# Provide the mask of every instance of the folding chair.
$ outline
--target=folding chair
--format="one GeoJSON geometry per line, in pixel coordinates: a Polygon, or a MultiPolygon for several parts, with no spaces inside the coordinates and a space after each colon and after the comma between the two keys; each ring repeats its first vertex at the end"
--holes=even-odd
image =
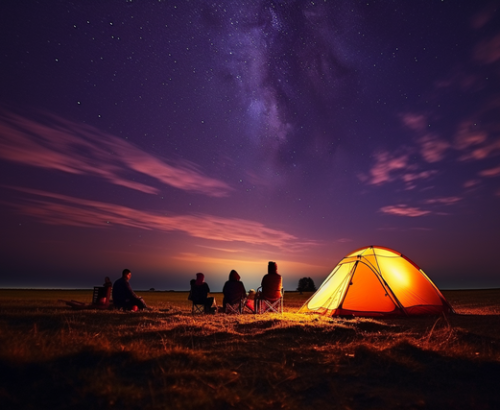
{"type": "Polygon", "coordinates": [[[205,305],[203,304],[198,304],[194,302],[192,304],[192,312],[191,312],[193,315],[198,314],[205,314],[205,305]]]}
{"type": "Polygon", "coordinates": [[[111,286],[97,286],[93,288],[92,303],[89,304],[82,302],[74,300],[69,301],[65,300],[60,300],[58,301],[63,302],[74,309],[78,310],[89,309],[102,309],[100,310],[110,309],[111,290],[112,290],[111,286]]]}
{"type": "Polygon", "coordinates": [[[111,294],[111,286],[104,287],[102,286],[98,287],[96,286],[93,290],[92,304],[95,305],[108,305],[110,300],[111,294]]]}
{"type": "MultiPolygon", "coordinates": [[[[284,290],[282,287],[281,292],[281,297],[278,299],[273,301],[261,298],[257,300],[256,312],[260,314],[267,313],[279,313],[283,314],[283,306],[284,290]]],[[[258,288],[258,293],[262,289],[258,288]]]]}
{"type": "Polygon", "coordinates": [[[243,313],[243,307],[246,303],[246,299],[241,299],[241,300],[237,302],[232,304],[228,303],[226,303],[225,308],[225,313],[228,314],[239,314],[243,313]]]}

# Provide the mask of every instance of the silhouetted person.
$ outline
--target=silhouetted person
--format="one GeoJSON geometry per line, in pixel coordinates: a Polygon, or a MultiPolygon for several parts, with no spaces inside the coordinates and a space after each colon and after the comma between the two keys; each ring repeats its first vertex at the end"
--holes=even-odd
{"type": "Polygon", "coordinates": [[[115,307],[120,308],[126,310],[135,310],[134,307],[136,305],[138,310],[146,309],[147,307],[143,299],[135,294],[130,285],[129,281],[132,275],[131,270],[125,269],[122,273],[122,277],[114,282],[112,292],[113,300],[115,307]]]}
{"type": "Polygon", "coordinates": [[[260,298],[265,299],[271,301],[275,301],[279,299],[282,295],[281,291],[282,287],[282,277],[278,273],[278,268],[276,262],[269,261],[268,266],[268,273],[263,278],[261,284],[262,288],[260,298]]]}
{"type": "Polygon", "coordinates": [[[223,299],[223,305],[224,311],[228,303],[232,305],[238,303],[246,296],[246,292],[245,288],[243,284],[240,280],[239,274],[234,270],[232,270],[229,275],[229,280],[224,284],[223,291],[224,298],[223,299]]]}
{"type": "Polygon", "coordinates": [[[191,288],[191,297],[194,304],[204,305],[205,309],[205,313],[215,313],[215,301],[214,297],[208,297],[210,290],[208,284],[204,280],[204,273],[196,273],[196,280],[194,284],[191,288]]]}

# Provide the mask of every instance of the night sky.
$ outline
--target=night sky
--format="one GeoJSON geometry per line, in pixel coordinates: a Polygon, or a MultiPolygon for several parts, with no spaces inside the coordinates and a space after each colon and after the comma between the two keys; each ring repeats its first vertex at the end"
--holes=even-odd
{"type": "Polygon", "coordinates": [[[311,276],[319,286],[337,263],[352,250],[371,245],[387,246],[411,258],[441,289],[500,287],[500,1],[431,0],[413,1],[184,1],[32,1],[4,0],[0,6],[0,287],[88,288],[102,283],[105,275],[117,280],[124,268],[131,269],[133,289],[188,289],[190,279],[202,271],[213,291],[220,291],[232,268],[238,271],[247,289],[257,288],[270,260],[277,261],[286,289],[295,289],[299,278],[311,276]]]}

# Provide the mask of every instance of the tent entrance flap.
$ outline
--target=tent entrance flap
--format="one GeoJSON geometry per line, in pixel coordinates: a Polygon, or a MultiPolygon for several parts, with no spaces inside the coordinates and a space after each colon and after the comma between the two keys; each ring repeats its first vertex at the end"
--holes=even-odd
{"type": "Polygon", "coordinates": [[[338,265],[316,292],[314,298],[310,298],[306,304],[309,310],[313,311],[319,309],[323,311],[332,311],[338,308],[343,298],[351,276],[354,263],[351,262],[340,265],[338,265]]]}

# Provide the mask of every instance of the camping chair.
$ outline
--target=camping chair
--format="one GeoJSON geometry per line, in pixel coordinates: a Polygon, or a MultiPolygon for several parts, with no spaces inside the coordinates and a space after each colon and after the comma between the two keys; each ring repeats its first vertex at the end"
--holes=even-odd
{"type": "Polygon", "coordinates": [[[239,314],[243,313],[243,309],[245,305],[246,301],[246,298],[242,298],[244,299],[241,299],[237,302],[232,304],[230,303],[226,303],[225,308],[225,310],[224,310],[226,314],[239,314]]]}
{"type": "Polygon", "coordinates": [[[201,304],[195,303],[193,300],[192,307],[192,312],[191,312],[193,315],[198,314],[205,314],[205,304],[201,304]]]}
{"type": "MultiPolygon", "coordinates": [[[[283,314],[283,306],[284,290],[282,287],[281,292],[281,297],[276,300],[270,300],[259,298],[256,300],[257,304],[256,309],[256,313],[262,314],[267,312],[272,313],[279,313],[283,314]]],[[[261,294],[261,286],[257,290],[257,294],[261,294]]]]}
{"type": "Polygon", "coordinates": [[[111,286],[104,287],[102,286],[100,287],[94,287],[92,301],[92,305],[99,306],[109,306],[111,293],[111,286]]]}
{"type": "Polygon", "coordinates": [[[69,301],[65,300],[60,300],[58,301],[63,302],[74,309],[78,310],[89,309],[102,309],[102,310],[110,308],[110,302],[112,286],[103,286],[99,287],[97,286],[93,288],[92,303],[89,304],[82,302],[74,300],[69,301]]]}

